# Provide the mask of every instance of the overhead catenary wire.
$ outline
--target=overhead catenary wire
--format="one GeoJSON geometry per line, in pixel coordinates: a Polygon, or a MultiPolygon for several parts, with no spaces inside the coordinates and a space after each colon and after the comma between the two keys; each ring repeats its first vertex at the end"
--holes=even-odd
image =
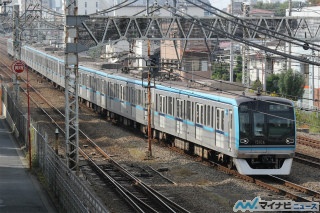
{"type": "MultiPolygon", "coordinates": [[[[300,61],[302,60],[297,60],[300,58],[298,57],[296,57],[296,60],[300,61]]],[[[192,17],[187,14],[185,15],[187,15],[192,18],[192,17]]],[[[292,55],[287,55],[290,56],[292,55]]],[[[293,97],[295,96],[290,96],[293,97]]],[[[182,12],[182,11],[181,10],[181,12],[182,12]]],[[[309,98],[309,100],[310,100],[310,99],[309,98]]]]}
{"type": "MultiPolygon", "coordinates": [[[[290,95],[286,95],[279,93],[275,93],[272,91],[265,90],[267,91],[261,90],[261,92],[271,93],[277,95],[282,96],[280,97],[285,97],[294,98],[298,99],[298,98],[302,100],[313,100],[311,99],[295,96],[290,95]]],[[[248,71],[251,73],[255,72],[257,71],[252,69],[248,71]]],[[[264,72],[266,73],[273,74],[275,73],[270,72],[265,70],[264,72]]],[[[238,87],[245,88],[246,88],[248,87],[242,86],[239,85],[238,87]]],[[[193,62],[191,61],[188,62],[188,59],[186,63],[190,63],[189,64],[193,62]]],[[[214,81],[220,81],[215,79],[214,79],[210,79],[214,81]]],[[[139,55],[138,58],[141,58],[142,56],[143,55],[139,55]]],[[[189,71],[179,70],[183,72],[187,72],[189,71]]],[[[316,102],[320,100],[315,99],[315,103],[316,102]]],[[[131,57],[131,59],[135,59],[135,57],[131,57]]],[[[207,59],[207,57],[203,57],[203,59],[207,59]]],[[[225,84],[229,84],[228,82],[224,82],[225,84]]],[[[171,46],[172,48],[172,45],[164,45],[167,46],[171,46]]],[[[195,74],[193,75],[197,76],[199,75],[195,74]]],[[[201,77],[200,74],[199,77],[201,77]]],[[[191,58],[190,60],[192,60],[191,58]]],[[[232,84],[231,82],[230,84],[232,84]]]]}
{"type": "MultiPolygon", "coordinates": [[[[208,7],[220,12],[232,18],[234,18],[233,19],[227,19],[226,17],[212,11],[200,5],[198,5],[193,2],[189,0],[184,0],[191,4],[199,7],[204,10],[208,12],[212,12],[217,16],[223,19],[233,23],[249,29],[260,33],[270,37],[280,39],[283,41],[301,46],[304,46],[299,43],[298,43],[294,41],[298,41],[305,45],[306,41],[301,39],[286,35],[263,26],[257,25],[250,22],[246,21],[246,19],[241,19],[240,23],[236,21],[232,20],[235,19],[236,20],[240,20],[240,18],[217,8],[200,0],[197,0],[201,3],[207,6],[208,7]],[[266,31],[261,31],[260,29],[262,29],[266,31]],[[257,28],[259,27],[259,31],[257,28]],[[246,23],[244,24],[241,23],[246,23]],[[249,26],[254,26],[252,27],[249,26]],[[278,36],[283,36],[281,37],[278,36]]],[[[313,50],[320,51],[320,49],[317,49],[313,47],[309,46],[309,48],[313,50]]],[[[320,45],[312,43],[309,43],[312,45],[320,48],[320,45]]]]}
{"type": "Polygon", "coordinates": [[[296,56],[278,51],[262,45],[260,45],[251,41],[243,39],[243,38],[235,36],[220,29],[216,27],[214,27],[188,14],[182,11],[180,12],[185,14],[183,15],[175,14],[175,16],[177,16],[184,19],[184,20],[188,21],[192,20],[193,22],[194,23],[206,29],[228,38],[243,44],[263,50],[274,54],[279,55],[296,60],[302,62],[320,66],[320,63],[306,59],[302,58],[303,57],[296,56]],[[185,16],[189,16],[190,20],[185,18],[185,16]]]}

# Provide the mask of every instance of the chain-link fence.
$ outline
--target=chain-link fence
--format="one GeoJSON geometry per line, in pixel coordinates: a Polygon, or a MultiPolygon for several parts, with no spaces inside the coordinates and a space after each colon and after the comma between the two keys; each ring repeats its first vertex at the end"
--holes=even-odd
{"type": "MultiPolygon", "coordinates": [[[[96,213],[103,212],[109,212],[105,207],[86,186],[82,180],[72,171],[66,166],[66,164],[55,152],[48,144],[48,134],[38,125],[31,121],[30,130],[30,141],[33,159],[33,164],[37,164],[42,173],[50,195],[57,205],[59,212],[77,213],[84,212],[92,212],[96,213]]],[[[24,110],[12,99],[13,96],[10,89],[4,85],[2,85],[2,91],[3,113],[12,132],[18,140],[21,146],[26,148],[24,149],[29,151],[28,134],[28,125],[27,114],[23,113],[24,110]]]]}

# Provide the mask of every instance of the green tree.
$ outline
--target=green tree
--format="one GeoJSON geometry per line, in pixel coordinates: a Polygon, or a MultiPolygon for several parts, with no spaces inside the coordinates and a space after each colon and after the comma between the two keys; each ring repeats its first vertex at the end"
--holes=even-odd
{"type": "Polygon", "coordinates": [[[229,70],[229,63],[227,63],[215,62],[214,64],[213,62],[212,73],[212,79],[218,80],[222,80],[229,81],[230,77],[229,76],[230,71],[229,70]]]}
{"type": "Polygon", "coordinates": [[[303,97],[305,82],[303,74],[296,72],[295,73],[292,69],[288,69],[287,71],[280,74],[279,79],[279,85],[278,83],[280,93],[281,93],[286,96],[291,96],[287,98],[290,98],[296,101],[297,99],[303,97]]]}
{"type": "Polygon", "coordinates": [[[233,70],[234,73],[233,77],[235,82],[240,82],[241,84],[242,80],[242,56],[238,55],[236,58],[236,65],[233,70]]]}
{"type": "Polygon", "coordinates": [[[271,93],[279,93],[279,88],[278,84],[280,76],[281,75],[274,74],[272,74],[268,76],[266,80],[266,90],[271,93]]]}
{"type": "Polygon", "coordinates": [[[251,89],[256,90],[258,90],[258,87],[261,91],[262,89],[262,84],[260,80],[258,78],[253,84],[251,87],[251,89]]]}

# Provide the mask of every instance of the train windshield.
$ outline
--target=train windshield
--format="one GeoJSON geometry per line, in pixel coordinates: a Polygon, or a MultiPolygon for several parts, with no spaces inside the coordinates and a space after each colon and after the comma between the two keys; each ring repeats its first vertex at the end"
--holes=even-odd
{"type": "Polygon", "coordinates": [[[267,123],[266,122],[268,129],[268,136],[272,137],[285,136],[291,133],[294,129],[294,117],[293,108],[290,106],[282,104],[268,104],[268,108],[267,123]]]}
{"type": "Polygon", "coordinates": [[[241,137],[252,138],[262,138],[269,139],[283,137],[289,137],[294,136],[295,125],[294,120],[294,111],[292,106],[285,103],[280,102],[274,103],[276,102],[256,101],[249,102],[243,103],[239,106],[240,133],[241,137]]]}

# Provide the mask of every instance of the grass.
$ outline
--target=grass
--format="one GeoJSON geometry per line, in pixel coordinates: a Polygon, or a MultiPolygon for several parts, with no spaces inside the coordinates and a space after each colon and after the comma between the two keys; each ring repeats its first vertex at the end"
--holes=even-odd
{"type": "Polygon", "coordinates": [[[309,129],[309,132],[312,133],[320,133],[320,114],[316,112],[307,112],[300,110],[296,110],[297,128],[304,128],[309,129]]]}

